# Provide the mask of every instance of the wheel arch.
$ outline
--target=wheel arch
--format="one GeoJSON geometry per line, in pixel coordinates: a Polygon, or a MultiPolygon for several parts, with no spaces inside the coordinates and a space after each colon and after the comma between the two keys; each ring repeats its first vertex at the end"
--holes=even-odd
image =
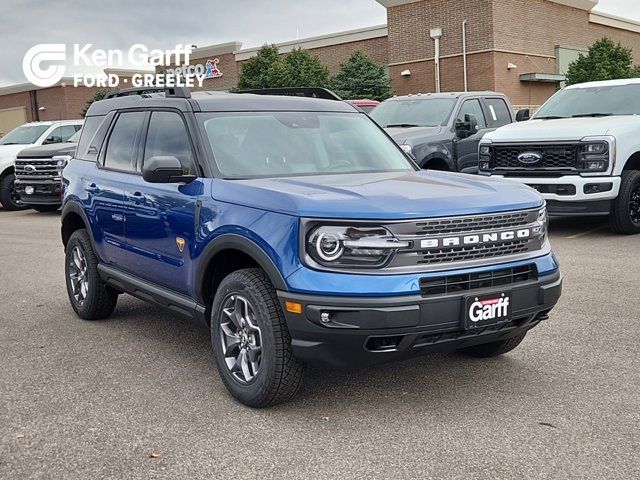
{"type": "Polygon", "coordinates": [[[640,150],[629,157],[624,166],[623,171],[634,170],[639,170],[640,172],[640,150]]]}
{"type": "Polygon", "coordinates": [[[8,175],[14,173],[14,167],[13,165],[9,165],[8,167],[3,170],[0,174],[0,180],[1,180],[8,175]]]}
{"type": "Polygon", "coordinates": [[[286,284],[280,271],[273,261],[261,247],[251,240],[243,236],[235,234],[223,234],[211,242],[200,256],[195,282],[195,290],[197,301],[209,309],[219,283],[226,275],[238,269],[258,267],[264,270],[275,288],[281,290],[286,289],[286,284]]]}
{"type": "Polygon", "coordinates": [[[66,249],[67,244],[72,234],[76,231],[83,228],[88,230],[91,239],[93,244],[93,238],[91,234],[90,224],[86,215],[82,208],[75,203],[71,202],[64,205],[61,215],[61,237],[63,245],[66,249]]]}
{"type": "Polygon", "coordinates": [[[431,157],[423,162],[421,166],[422,169],[431,169],[441,171],[451,171],[451,166],[447,160],[441,157],[431,157]]]}

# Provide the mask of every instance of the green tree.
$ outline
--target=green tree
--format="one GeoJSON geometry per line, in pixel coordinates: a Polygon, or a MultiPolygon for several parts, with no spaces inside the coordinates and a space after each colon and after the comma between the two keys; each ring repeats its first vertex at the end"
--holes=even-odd
{"type": "Polygon", "coordinates": [[[366,98],[381,101],[391,97],[394,93],[391,87],[390,80],[383,67],[374,63],[373,60],[361,51],[356,51],[345,63],[341,65],[341,71],[335,76],[331,80],[330,84],[333,91],[345,99],[361,99],[366,98]]]}
{"type": "Polygon", "coordinates": [[[609,38],[602,38],[592,45],[586,55],[580,54],[577,60],[570,63],[567,72],[567,85],[592,81],[609,80],[636,77],[640,72],[640,67],[633,67],[633,60],[632,49],[615,42],[609,38]]]}
{"type": "Polygon", "coordinates": [[[97,101],[103,100],[107,94],[111,93],[112,89],[100,89],[95,92],[93,96],[88,99],[84,107],[81,112],[81,116],[84,118],[91,104],[97,101]]]}
{"type": "Polygon", "coordinates": [[[237,88],[240,90],[285,87],[327,87],[329,74],[327,69],[316,56],[312,55],[306,50],[300,48],[281,56],[276,45],[264,45],[256,55],[243,64],[237,88]]]}
{"type": "Polygon", "coordinates": [[[327,87],[329,80],[329,72],[326,66],[322,64],[318,57],[306,50],[298,47],[282,57],[282,63],[274,69],[274,87],[327,87]]]}
{"type": "Polygon", "coordinates": [[[269,45],[265,44],[260,49],[255,56],[251,58],[242,64],[241,73],[237,87],[239,90],[252,89],[270,88],[274,87],[274,75],[281,76],[278,72],[281,68],[282,59],[279,55],[278,48],[274,45],[269,45]]]}

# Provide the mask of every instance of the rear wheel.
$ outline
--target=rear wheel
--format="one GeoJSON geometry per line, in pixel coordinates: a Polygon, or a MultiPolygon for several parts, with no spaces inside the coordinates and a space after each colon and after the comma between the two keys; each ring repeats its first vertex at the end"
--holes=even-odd
{"type": "Polygon", "coordinates": [[[220,284],[213,303],[211,318],[211,334],[215,360],[219,374],[229,392],[240,402],[251,407],[265,407],[284,402],[293,397],[301,385],[304,366],[293,357],[289,331],[274,288],[264,271],[254,268],[239,270],[228,275],[220,284]]]}
{"type": "Polygon", "coordinates": [[[20,197],[15,188],[15,175],[11,173],[4,176],[0,182],[0,202],[5,209],[13,211],[25,209],[29,207],[25,203],[21,201],[20,197]]]}
{"type": "Polygon", "coordinates": [[[48,212],[52,212],[56,211],[61,207],[58,205],[30,205],[30,208],[42,213],[48,212]]]}
{"type": "Polygon", "coordinates": [[[610,224],[613,231],[620,234],[630,235],[640,233],[640,171],[635,170],[623,171],[622,178],[622,182],[619,194],[613,203],[613,207],[610,219],[610,224]]]}
{"type": "Polygon", "coordinates": [[[67,243],[65,255],[65,273],[68,296],[73,309],[80,318],[87,320],[96,320],[108,317],[116,307],[118,294],[116,291],[102,282],[97,269],[98,259],[93,250],[88,231],[83,228],[74,232],[67,243]]]}
{"type": "Polygon", "coordinates": [[[520,335],[501,341],[483,344],[465,348],[459,350],[459,352],[465,355],[474,357],[483,358],[498,356],[509,352],[514,349],[524,340],[526,333],[519,334],[520,335]]]}

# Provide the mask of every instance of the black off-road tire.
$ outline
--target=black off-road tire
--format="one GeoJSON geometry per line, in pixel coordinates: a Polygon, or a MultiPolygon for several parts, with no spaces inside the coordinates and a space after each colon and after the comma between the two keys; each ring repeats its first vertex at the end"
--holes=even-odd
{"type": "Polygon", "coordinates": [[[460,349],[459,352],[468,356],[480,358],[485,358],[497,356],[510,352],[518,346],[524,339],[526,335],[526,332],[517,336],[501,341],[483,344],[460,349]]]}
{"type": "Polygon", "coordinates": [[[640,171],[636,170],[623,171],[622,177],[622,181],[618,197],[613,202],[613,206],[610,218],[610,224],[611,228],[615,233],[627,235],[631,235],[640,233],[640,221],[635,222],[632,218],[631,205],[634,198],[637,199],[640,194],[640,171]]]}
{"type": "Polygon", "coordinates": [[[58,211],[57,210],[61,207],[58,205],[29,205],[29,207],[41,213],[52,212],[58,211]]]}
{"type": "Polygon", "coordinates": [[[98,258],[93,249],[89,234],[86,229],[79,229],[72,234],[67,244],[65,252],[65,276],[67,291],[72,308],[81,319],[88,320],[99,320],[110,316],[117,304],[118,292],[101,281],[97,268],[98,258]],[[70,275],[71,263],[73,259],[73,251],[76,246],[83,252],[86,263],[86,277],[88,284],[86,297],[82,303],[78,302],[74,296],[70,275]]]}
{"type": "Polygon", "coordinates": [[[29,208],[26,204],[22,203],[17,197],[14,188],[15,175],[11,173],[3,177],[0,183],[0,202],[5,210],[13,211],[22,210],[29,208]]]}
{"type": "Polygon", "coordinates": [[[223,279],[215,295],[211,316],[211,336],[215,361],[221,379],[232,396],[245,405],[256,408],[262,408],[285,402],[293,397],[301,387],[305,367],[292,354],[291,337],[287,327],[285,318],[277,298],[276,291],[265,272],[257,267],[233,272],[223,279]],[[242,383],[232,373],[225,360],[220,329],[221,322],[226,321],[222,305],[236,294],[247,299],[253,310],[255,323],[259,326],[262,347],[260,365],[256,375],[250,383],[242,383]]]}

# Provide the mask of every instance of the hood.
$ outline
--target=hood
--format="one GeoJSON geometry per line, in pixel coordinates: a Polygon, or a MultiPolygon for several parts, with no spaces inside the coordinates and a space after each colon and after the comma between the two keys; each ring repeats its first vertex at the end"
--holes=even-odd
{"type": "Polygon", "coordinates": [[[507,211],[538,207],[544,203],[539,194],[532,189],[519,183],[476,176],[433,171],[412,172],[349,174],[242,180],[214,180],[212,194],[217,200],[295,216],[315,218],[392,219],[424,218],[507,211]]]}
{"type": "Polygon", "coordinates": [[[32,147],[21,150],[17,157],[20,158],[50,158],[59,155],[74,155],[78,143],[66,142],[68,143],[59,143],[40,146],[32,147]]]}
{"type": "Polygon", "coordinates": [[[17,145],[0,145],[0,160],[8,159],[12,161],[16,158],[17,154],[24,149],[29,147],[31,145],[25,144],[19,144],[17,145]]]}
{"type": "Polygon", "coordinates": [[[385,130],[394,140],[397,144],[409,144],[413,145],[417,143],[422,143],[426,140],[441,133],[442,127],[438,126],[436,127],[416,127],[400,128],[402,127],[385,128],[385,130]]]}
{"type": "Polygon", "coordinates": [[[485,138],[498,142],[505,141],[535,141],[560,140],[575,141],[587,136],[599,136],[612,134],[618,129],[626,129],[631,124],[640,124],[640,121],[633,116],[611,116],[609,117],[595,117],[540,120],[532,120],[509,124],[487,134],[485,138]]]}

